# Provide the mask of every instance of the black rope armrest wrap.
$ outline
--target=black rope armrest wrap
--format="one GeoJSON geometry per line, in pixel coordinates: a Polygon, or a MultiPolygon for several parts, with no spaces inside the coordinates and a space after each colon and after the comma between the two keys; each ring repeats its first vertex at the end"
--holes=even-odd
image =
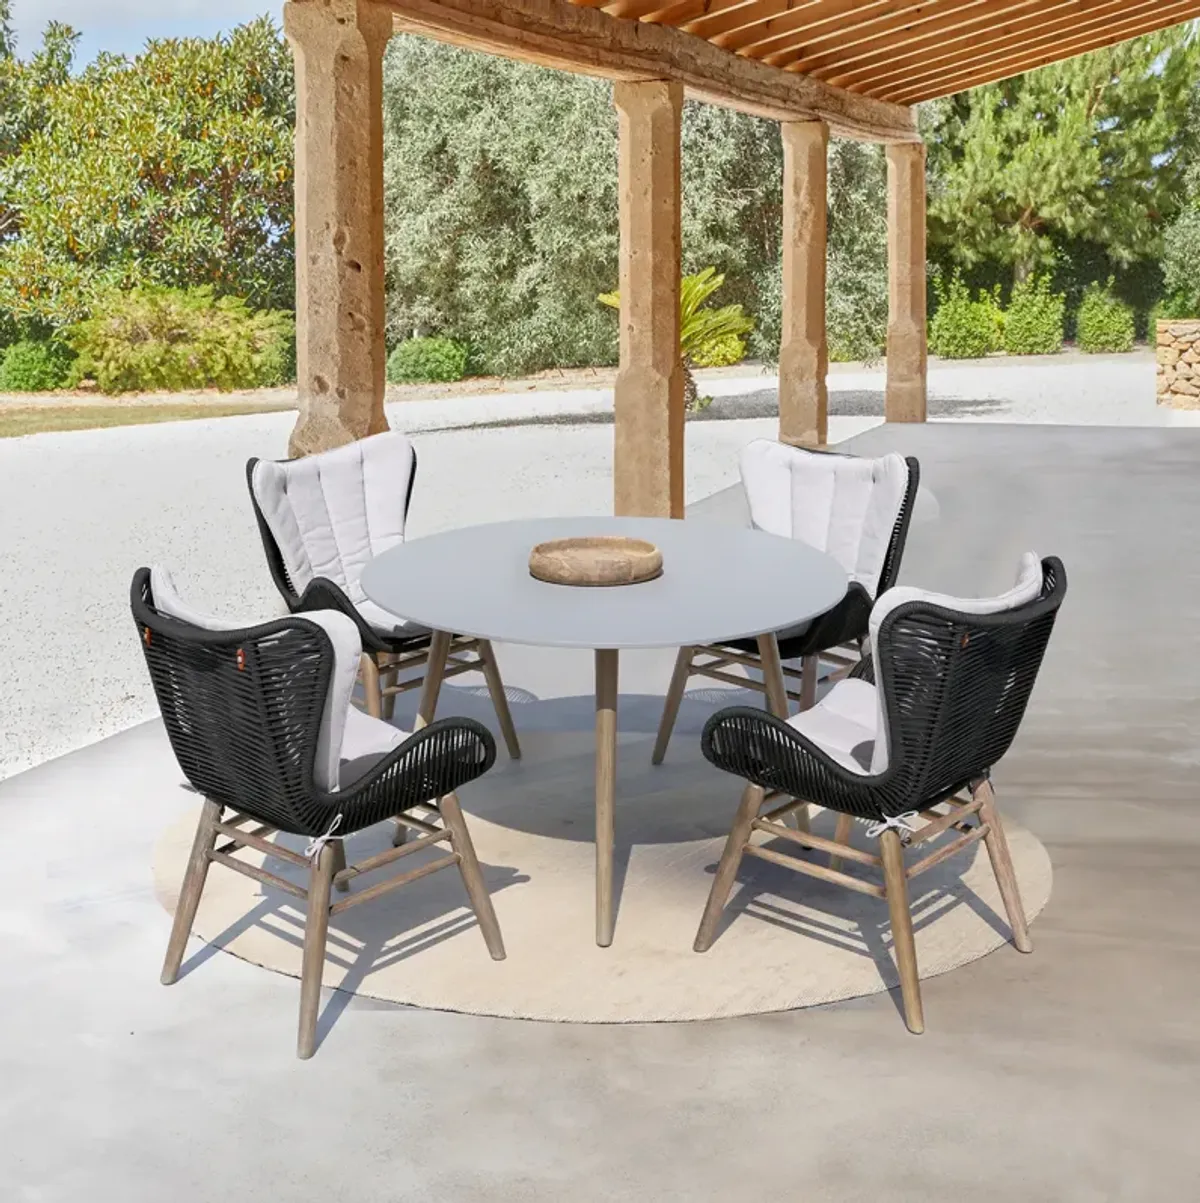
{"type": "Polygon", "coordinates": [[[712,716],[706,723],[701,738],[702,755],[718,768],[765,788],[863,817],[879,817],[876,788],[882,778],[855,774],[831,759],[825,752],[784,721],[764,710],[748,707],[729,707],[712,716]]]}
{"type": "Polygon", "coordinates": [[[353,620],[358,628],[364,651],[375,653],[393,651],[398,646],[416,645],[429,642],[429,635],[415,636],[409,639],[388,639],[372,628],[362,617],[353,603],[341,587],[328,578],[318,577],[311,580],[292,608],[294,613],[335,610],[344,614],[353,620]]]}
{"type": "Polygon", "coordinates": [[[496,756],[495,741],[488,729],[474,720],[456,717],[438,720],[416,732],[345,791],[323,795],[331,819],[337,813],[343,813],[344,830],[353,831],[380,822],[410,808],[423,805],[436,808],[437,800],[484,775],[493,766],[496,756]]]}

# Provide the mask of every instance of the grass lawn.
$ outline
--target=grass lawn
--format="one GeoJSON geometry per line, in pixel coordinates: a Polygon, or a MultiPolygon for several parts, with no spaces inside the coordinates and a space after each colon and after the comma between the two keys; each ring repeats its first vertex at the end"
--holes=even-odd
{"type": "Polygon", "coordinates": [[[98,403],[75,405],[44,404],[30,405],[10,404],[0,405],[0,438],[15,437],[45,432],[78,430],[243,415],[277,411],[291,407],[268,403],[241,402],[201,404],[183,402],[158,404],[110,404],[98,403]]]}

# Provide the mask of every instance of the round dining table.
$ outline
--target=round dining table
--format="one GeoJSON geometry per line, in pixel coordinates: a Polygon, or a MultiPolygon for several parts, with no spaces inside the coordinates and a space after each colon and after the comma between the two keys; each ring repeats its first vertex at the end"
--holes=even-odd
{"type": "Polygon", "coordinates": [[[596,754],[595,764],[596,942],[609,946],[613,937],[613,863],[619,651],[709,645],[745,638],[757,638],[769,708],[786,718],[788,704],[775,633],[818,616],[837,604],[847,591],[847,576],[835,560],[803,543],[754,530],[692,520],[627,517],[568,517],[510,521],[467,527],[407,541],[372,559],[360,579],[365,596],[387,611],[434,631],[416,726],[433,720],[452,635],[519,644],[593,650],[595,658],[596,754]],[[664,558],[661,576],[641,583],[615,586],[572,586],[545,582],[530,575],[529,560],[533,546],[551,539],[621,534],[655,543],[664,558]]]}

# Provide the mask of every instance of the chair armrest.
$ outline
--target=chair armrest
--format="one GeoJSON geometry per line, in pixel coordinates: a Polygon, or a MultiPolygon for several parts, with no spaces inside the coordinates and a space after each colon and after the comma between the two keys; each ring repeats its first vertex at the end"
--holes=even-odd
{"type": "Polygon", "coordinates": [[[488,729],[474,720],[456,717],[438,720],[413,734],[345,791],[325,797],[345,814],[348,830],[355,830],[390,817],[418,805],[436,805],[437,799],[484,775],[494,764],[496,757],[495,741],[488,729]]]}
{"type": "Polygon", "coordinates": [[[298,600],[292,608],[294,614],[322,610],[332,610],[340,612],[351,618],[358,628],[364,650],[378,652],[388,650],[388,646],[360,615],[352,601],[336,583],[327,578],[318,577],[311,580],[298,600]]]}
{"type": "Polygon", "coordinates": [[[729,707],[710,717],[702,732],[702,754],[715,766],[770,791],[776,791],[843,812],[869,817],[876,815],[879,778],[853,773],[829,757],[822,749],[784,721],[758,708],[729,707]]]}
{"type": "Polygon", "coordinates": [[[863,585],[856,581],[850,583],[843,599],[831,610],[814,620],[805,637],[808,653],[815,653],[856,641],[867,633],[873,601],[863,585]]]}
{"type": "Polygon", "coordinates": [[[874,668],[872,655],[868,651],[847,675],[849,679],[861,679],[872,685],[876,684],[874,668]]]}

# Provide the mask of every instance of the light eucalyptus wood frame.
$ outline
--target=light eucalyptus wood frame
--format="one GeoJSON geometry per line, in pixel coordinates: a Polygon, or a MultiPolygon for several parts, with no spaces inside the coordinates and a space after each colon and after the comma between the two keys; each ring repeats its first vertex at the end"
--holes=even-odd
{"type": "MultiPolygon", "coordinates": [[[[426,647],[396,653],[364,651],[361,658],[359,677],[363,687],[363,707],[370,716],[390,721],[394,714],[395,700],[398,695],[419,688],[428,693],[429,666],[434,655],[443,657],[437,676],[437,688],[445,679],[477,670],[483,674],[508,752],[513,759],[520,759],[521,751],[493,648],[489,640],[457,636],[446,637],[434,635],[426,647]],[[402,673],[423,667],[426,672],[405,680],[400,679],[402,673]]],[[[433,720],[433,710],[426,713],[422,710],[422,725],[433,720]]]]}
{"type": "Polygon", "coordinates": [[[709,950],[744,855],[748,855],[888,902],[906,1026],[914,1035],[924,1032],[924,1019],[908,889],[908,883],[929,869],[983,839],[1008,917],[1014,946],[1026,954],[1033,948],[1007,841],[995,807],[994,793],[988,780],[973,782],[969,799],[957,795],[938,807],[919,811],[926,824],[904,838],[892,827],[880,834],[878,856],[849,843],[854,819],[840,813],[833,840],[785,827],[780,820],[805,803],[790,799],[760,815],[762,806],[783,796],[753,784],[746,785],[731,831],[721,857],[694,944],[696,953],[709,950]],[[787,840],[811,850],[830,854],[829,866],[812,863],[750,842],[756,832],[787,840]],[[952,829],[957,837],[906,867],[905,848],[916,848],[952,829]],[[883,882],[879,884],[841,871],[844,859],[882,871],[883,882]]]}
{"type": "Polygon", "coordinates": [[[175,983],[211,864],[218,864],[301,900],[306,905],[297,1054],[302,1060],[312,1057],[316,1047],[316,1030],[329,918],[443,869],[457,866],[489,953],[498,962],[506,957],[501,933],[457,796],[450,794],[440,799],[437,807],[417,806],[396,817],[396,822],[416,832],[418,838],[348,866],[342,841],[335,836],[310,859],[270,840],[277,830],[210,799],[205,801],[178,900],[161,977],[164,986],[175,983]],[[348,894],[351,881],[360,876],[384,868],[421,849],[448,841],[450,852],[333,903],[330,891],[348,894]],[[237,852],[248,848],[310,871],[307,889],[235,856],[237,852]]]}

